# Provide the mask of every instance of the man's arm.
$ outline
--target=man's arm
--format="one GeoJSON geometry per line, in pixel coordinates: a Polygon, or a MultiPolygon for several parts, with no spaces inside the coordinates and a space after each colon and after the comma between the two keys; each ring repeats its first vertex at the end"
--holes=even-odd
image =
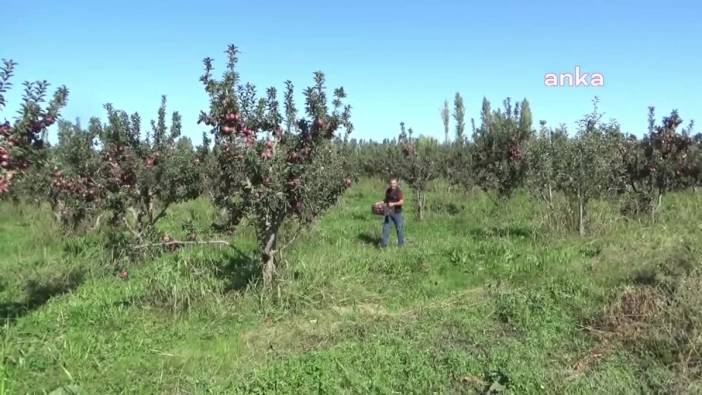
{"type": "Polygon", "coordinates": [[[403,197],[402,199],[398,200],[400,201],[388,203],[389,208],[390,207],[399,206],[403,205],[404,201],[403,197]]]}
{"type": "Polygon", "coordinates": [[[404,201],[404,197],[402,192],[399,192],[399,200],[396,202],[394,202],[388,203],[389,208],[390,207],[399,206],[403,205],[404,201]]]}

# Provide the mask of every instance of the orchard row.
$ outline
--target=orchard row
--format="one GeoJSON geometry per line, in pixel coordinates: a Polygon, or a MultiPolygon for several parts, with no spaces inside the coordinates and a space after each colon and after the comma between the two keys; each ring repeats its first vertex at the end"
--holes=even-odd
{"type": "MultiPolygon", "coordinates": [[[[452,112],[446,102],[441,113],[447,141],[418,137],[401,123],[399,137],[381,142],[358,141],[349,137],[353,129],[343,87],[329,94],[323,73],[314,73],[314,84],[304,90],[304,112],[296,107],[293,82],[286,82],[281,104],[276,88],[269,88],[260,98],[254,84],[241,82],[237,69],[237,48],[230,45],[225,69],[219,77],[214,76],[214,60],[206,58],[201,81],[211,104],[198,118],[209,130],[198,147],[181,134],[181,116],[176,111],[169,116],[164,96],[155,120],[145,129],[139,114],[130,114],[106,104],[106,121],[93,117],[86,126],[58,119],[69,92],[62,86],[47,100],[48,84],[44,81],[24,84],[23,102],[14,121],[0,124],[0,199],[49,201],[59,222],[74,233],[101,227],[115,251],[136,255],[139,246],[177,247],[179,242],[156,232],[155,225],[173,204],[205,195],[222,213],[218,227],[234,231],[244,221],[256,230],[264,284],[270,284],[276,273],[276,255],[287,242],[281,239],[281,227],[287,222],[303,227],[331,207],[358,176],[398,176],[412,186],[418,218],[424,217],[425,193],[432,181],[442,177],[458,188],[479,188],[489,193],[499,205],[522,187],[544,202],[554,227],[570,217],[566,224],[584,234],[588,201],[615,198],[626,202],[623,211],[654,216],[663,195],[670,190],[695,187],[702,182],[702,157],[699,137],[692,137],[692,125],[681,129],[682,120],[675,111],[658,125],[651,108],[649,131],[640,139],[623,134],[615,122],[603,122],[597,108],[582,119],[576,132],[570,135],[564,127],[551,128],[544,122],[534,131],[529,103],[505,100],[503,108],[494,110],[484,99],[479,126],[471,121],[472,136],[467,137],[463,100],[457,93],[452,112]],[[47,128],[58,121],[58,144],[50,147],[46,142],[47,128]],[[452,143],[447,140],[452,117],[456,134],[452,143]]],[[[0,71],[0,109],[5,107],[4,94],[10,87],[15,64],[6,60],[0,71]]],[[[190,242],[197,242],[197,235],[192,234],[190,242]]]]}
{"type": "MultiPolygon", "coordinates": [[[[213,59],[204,59],[204,73],[200,79],[210,100],[210,107],[200,114],[200,122],[210,127],[210,133],[203,135],[203,145],[194,149],[188,138],[181,137],[181,116],[176,112],[168,118],[165,97],[150,130],[143,130],[140,114],[129,114],[106,104],[106,123],[93,117],[86,128],[77,123],[59,121],[59,141],[55,147],[46,147],[46,130],[59,116],[58,112],[66,103],[67,89],[60,88],[49,103],[44,105],[48,83],[27,83],[20,113],[12,124],[8,122],[0,125],[0,194],[7,198],[49,201],[60,223],[78,233],[97,226],[104,228],[113,251],[135,254],[138,246],[159,241],[165,246],[178,246],[168,236],[156,236],[155,225],[173,204],[206,194],[224,213],[220,227],[233,230],[244,220],[256,229],[264,282],[269,285],[276,271],[276,256],[281,244],[281,225],[293,216],[302,227],[330,207],[351,184],[349,168],[335,139],[345,139],[352,129],[349,106],[344,104],[345,92],[339,87],[329,98],[323,73],[315,73],[313,85],[304,91],[305,101],[304,112],[297,112],[292,82],[287,82],[282,106],[274,88],[269,88],[263,97],[258,97],[254,84],[241,82],[237,70],[237,48],[230,45],[225,69],[220,77],[214,77],[213,59]]],[[[0,106],[5,107],[4,94],[10,87],[15,64],[7,60],[0,72],[0,106]]]]}
{"type": "Polygon", "coordinates": [[[479,188],[493,196],[497,205],[501,204],[519,189],[524,189],[545,204],[551,226],[586,232],[588,203],[594,199],[604,199],[616,202],[624,215],[649,217],[653,220],[665,194],[670,191],[696,188],[702,184],[702,134],[693,135],[694,122],[682,127],[683,122],[676,110],[657,123],[653,107],[649,108],[649,128],[640,138],[623,133],[616,121],[604,122],[595,98],[593,111],[579,120],[577,130],[572,133],[563,126],[551,127],[543,120],[536,131],[533,127],[529,103],[525,100],[516,104],[506,98],[501,109],[492,109],[490,102],[484,98],[478,127],[472,119],[472,137],[466,137],[462,99],[457,93],[454,106],[455,136],[453,142],[448,141],[450,114],[446,103],[442,112],[446,140],[442,145],[433,138],[413,137],[413,131],[401,123],[399,136],[395,139],[386,139],[382,143],[352,140],[346,144],[357,174],[386,177],[399,176],[411,185],[415,194],[415,208],[420,219],[423,215],[425,190],[431,181],[441,178],[449,181],[452,185],[466,189],[479,188]]]}

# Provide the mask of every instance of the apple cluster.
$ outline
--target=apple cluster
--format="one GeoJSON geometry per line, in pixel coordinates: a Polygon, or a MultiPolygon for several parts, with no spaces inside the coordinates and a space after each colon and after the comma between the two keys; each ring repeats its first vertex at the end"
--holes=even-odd
{"type": "Polygon", "coordinates": [[[510,161],[516,162],[521,161],[524,157],[524,152],[521,146],[515,144],[511,144],[508,150],[508,156],[510,161]]]}
{"type": "MultiPolygon", "coordinates": [[[[128,154],[122,146],[118,145],[105,151],[103,155],[108,181],[108,185],[112,185],[112,189],[122,187],[131,187],[135,185],[137,181],[137,176],[135,170],[129,165],[128,154]]],[[[156,157],[153,156],[146,159],[148,168],[148,161],[151,160],[151,167],[155,164],[156,157]]]]}
{"type": "Polygon", "coordinates": [[[53,193],[65,193],[75,198],[85,202],[93,202],[101,196],[103,192],[100,186],[94,183],[91,179],[83,177],[77,177],[69,178],[65,177],[62,171],[56,169],[51,173],[52,179],[51,186],[53,193]]]}

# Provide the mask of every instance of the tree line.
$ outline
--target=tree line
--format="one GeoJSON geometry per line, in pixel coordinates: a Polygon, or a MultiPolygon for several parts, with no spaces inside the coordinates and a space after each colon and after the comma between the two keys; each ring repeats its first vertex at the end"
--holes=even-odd
{"type": "Polygon", "coordinates": [[[530,106],[527,99],[514,103],[509,97],[495,110],[489,100],[483,99],[478,126],[471,118],[471,137],[466,136],[465,112],[460,94],[456,94],[453,112],[449,111],[447,101],[440,112],[445,134],[442,144],[432,137],[413,136],[413,130],[400,123],[398,137],[377,142],[352,139],[346,143],[355,167],[355,174],[373,177],[399,176],[415,190],[417,218],[423,217],[423,196],[429,184],[436,179],[447,180],[451,185],[468,190],[478,188],[492,197],[496,205],[504,204],[518,190],[524,190],[543,203],[547,210],[550,225],[561,226],[586,234],[588,203],[594,199],[612,200],[620,204],[623,215],[646,216],[653,220],[665,194],[671,191],[690,189],[694,190],[702,184],[702,134],[695,134],[693,120],[684,125],[676,109],[658,121],[653,107],[649,107],[647,131],[638,136],[622,132],[616,120],[605,121],[594,98],[592,111],[581,118],[572,133],[565,125],[551,126],[540,120],[538,128],[534,128],[530,106]],[[455,135],[451,141],[448,136],[452,119],[455,135]]]}

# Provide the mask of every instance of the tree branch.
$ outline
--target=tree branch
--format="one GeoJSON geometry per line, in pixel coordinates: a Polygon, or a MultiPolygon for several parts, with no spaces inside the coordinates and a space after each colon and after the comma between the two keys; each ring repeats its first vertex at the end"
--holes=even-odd
{"type": "MultiPolygon", "coordinates": [[[[141,239],[142,233],[136,230],[129,222],[128,218],[124,217],[123,222],[125,226],[136,238],[141,239]]],[[[136,218],[137,216],[135,211],[131,207],[130,210],[133,214],[135,218],[135,220],[137,220],[136,218]]]]}
{"type": "Polygon", "coordinates": [[[158,220],[159,220],[165,215],[167,210],[170,205],[171,204],[166,204],[161,210],[152,220],[150,224],[152,226],[154,226],[158,220]]]}
{"type": "Polygon", "coordinates": [[[225,245],[231,247],[231,245],[229,242],[222,240],[217,240],[195,241],[182,241],[175,240],[167,242],[149,243],[139,245],[132,247],[135,249],[142,249],[152,247],[162,247],[173,246],[196,245],[209,245],[214,244],[225,245]]]}
{"type": "Polygon", "coordinates": [[[281,247],[277,249],[277,252],[280,252],[284,250],[290,246],[296,239],[301,232],[303,226],[299,225],[293,235],[289,240],[286,240],[285,244],[281,247]]]}

